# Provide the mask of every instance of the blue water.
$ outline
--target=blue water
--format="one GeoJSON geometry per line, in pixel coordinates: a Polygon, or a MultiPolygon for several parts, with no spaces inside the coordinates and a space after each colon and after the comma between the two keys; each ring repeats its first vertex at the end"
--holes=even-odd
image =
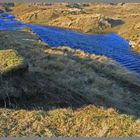
{"type": "Polygon", "coordinates": [[[130,50],[128,42],[119,36],[113,33],[101,35],[92,35],[80,33],[64,29],[57,28],[53,27],[44,26],[40,26],[29,24],[24,24],[15,20],[15,17],[11,15],[3,13],[4,14],[0,14],[0,30],[14,30],[26,27],[30,27],[34,33],[35,33],[39,36],[41,40],[48,44],[51,47],[64,46],[68,46],[75,49],[80,49],[91,54],[94,53],[98,55],[104,55],[113,59],[120,63],[120,64],[128,69],[137,73],[140,75],[140,55],[136,54],[130,50]]]}

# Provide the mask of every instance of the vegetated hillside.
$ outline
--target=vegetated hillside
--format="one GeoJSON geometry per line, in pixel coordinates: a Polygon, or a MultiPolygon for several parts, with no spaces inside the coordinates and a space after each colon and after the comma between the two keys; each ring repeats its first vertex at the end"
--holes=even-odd
{"type": "Polygon", "coordinates": [[[132,49],[136,51],[136,52],[140,52],[139,40],[140,38],[140,4],[138,3],[129,3],[107,4],[98,4],[94,3],[72,4],[63,3],[59,4],[60,3],[56,4],[18,4],[14,7],[12,12],[11,13],[15,15],[17,19],[23,22],[28,23],[38,24],[45,25],[55,26],[59,27],[72,29],[88,33],[98,33],[111,32],[115,32],[126,39],[130,41],[131,41],[132,49]]]}
{"type": "Polygon", "coordinates": [[[16,75],[11,75],[8,77],[0,79],[0,95],[1,99],[0,120],[0,136],[43,136],[47,137],[56,136],[86,136],[107,137],[140,136],[139,110],[140,108],[139,104],[140,96],[139,97],[140,89],[140,78],[133,73],[121,67],[115,62],[110,59],[103,56],[99,56],[87,54],[79,50],[74,50],[67,47],[50,48],[39,40],[32,32],[20,31],[0,31],[0,49],[2,50],[9,49],[16,50],[20,56],[22,56],[24,61],[28,63],[28,70],[16,75]]]}

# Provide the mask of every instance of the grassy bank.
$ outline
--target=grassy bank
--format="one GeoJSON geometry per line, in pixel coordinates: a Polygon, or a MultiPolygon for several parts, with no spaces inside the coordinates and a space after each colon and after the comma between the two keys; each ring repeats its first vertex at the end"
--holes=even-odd
{"type": "Polygon", "coordinates": [[[5,92],[8,97],[1,100],[0,119],[0,136],[40,136],[45,137],[72,136],[115,137],[129,137],[140,136],[139,126],[140,128],[139,118],[140,116],[139,111],[139,107],[140,80],[138,76],[122,67],[112,60],[104,56],[91,55],[78,50],[74,50],[68,47],[63,46],[56,48],[51,48],[39,41],[38,37],[28,31],[0,31],[1,38],[0,39],[0,49],[12,49],[17,51],[29,65],[29,71],[21,75],[17,75],[11,78],[0,81],[0,96],[5,92]]]}
{"type": "Polygon", "coordinates": [[[86,137],[120,137],[136,137],[140,136],[140,122],[128,116],[118,114],[115,110],[110,108],[111,109],[98,108],[94,106],[89,106],[81,108],[77,110],[73,110],[69,108],[67,109],[54,109],[47,112],[43,111],[38,111],[34,110],[32,111],[22,110],[18,110],[0,109],[0,125],[1,123],[0,132],[0,136],[4,136],[2,137],[9,136],[20,137],[24,136],[37,137],[57,137],[61,136],[70,137],[81,137],[79,136],[86,137]]]}

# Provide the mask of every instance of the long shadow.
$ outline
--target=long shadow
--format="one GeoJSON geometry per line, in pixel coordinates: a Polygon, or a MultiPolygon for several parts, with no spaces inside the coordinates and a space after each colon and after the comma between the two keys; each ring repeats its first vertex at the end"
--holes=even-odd
{"type": "Polygon", "coordinates": [[[112,27],[115,27],[121,25],[125,23],[123,20],[115,19],[116,20],[112,19],[109,19],[109,23],[111,23],[112,27]]]}

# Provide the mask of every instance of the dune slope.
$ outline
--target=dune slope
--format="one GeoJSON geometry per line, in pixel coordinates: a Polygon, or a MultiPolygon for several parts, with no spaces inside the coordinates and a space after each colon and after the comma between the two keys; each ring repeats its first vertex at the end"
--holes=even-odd
{"type": "Polygon", "coordinates": [[[139,103],[140,81],[139,77],[133,73],[123,68],[113,61],[103,56],[99,56],[87,54],[79,50],[74,50],[67,47],[50,48],[39,40],[32,32],[20,31],[0,31],[1,38],[0,39],[0,50],[11,49],[16,50],[28,64],[29,68],[27,72],[21,75],[17,75],[4,79],[0,79],[0,96],[3,93],[7,93],[8,97],[1,100],[0,119],[0,136],[41,136],[45,137],[60,136],[82,136],[109,137],[140,136],[139,127],[140,127],[139,118],[139,103]]]}

